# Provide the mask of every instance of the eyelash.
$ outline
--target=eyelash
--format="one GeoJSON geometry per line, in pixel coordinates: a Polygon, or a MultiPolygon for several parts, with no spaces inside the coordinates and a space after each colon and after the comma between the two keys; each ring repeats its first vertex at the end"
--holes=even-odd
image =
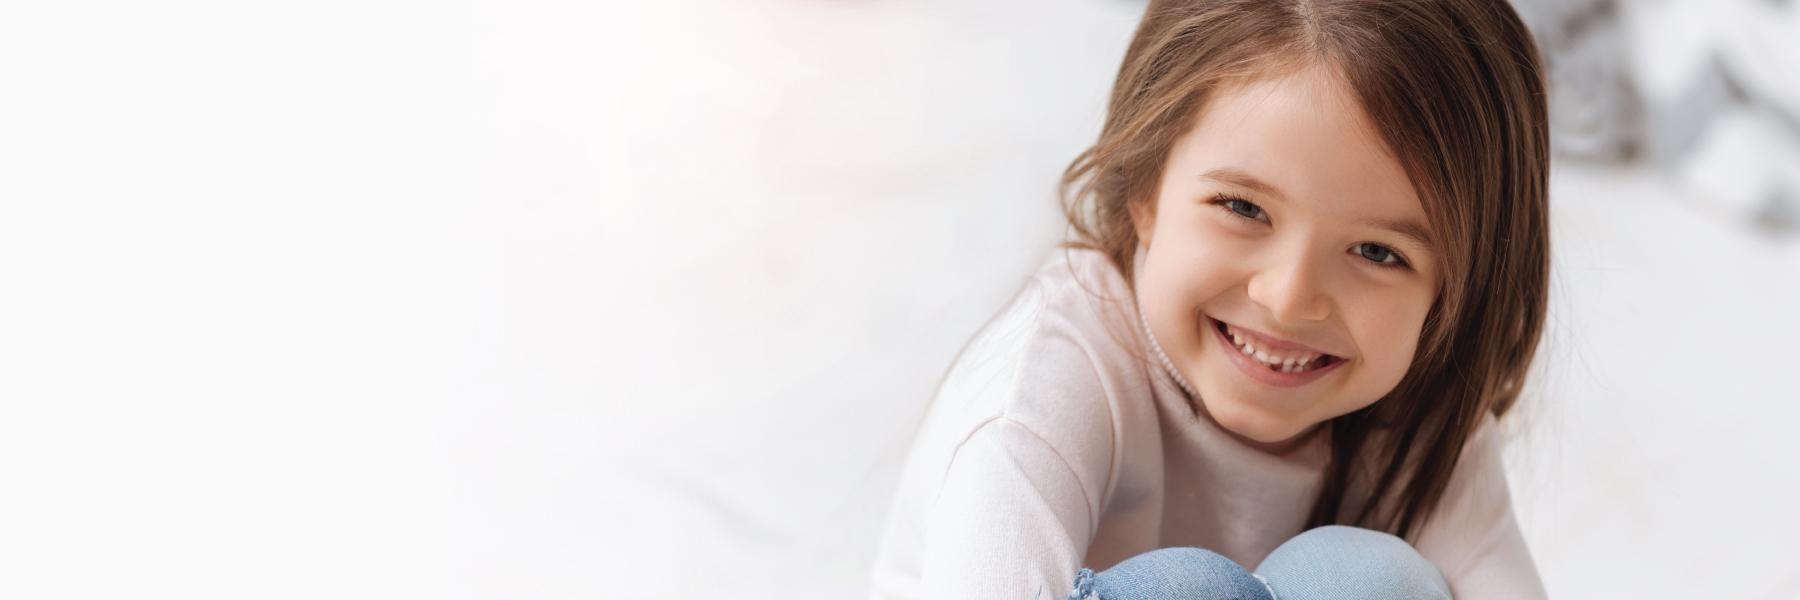
{"type": "Polygon", "coordinates": [[[1211,204],[1217,206],[1229,215],[1247,220],[1266,223],[1265,219],[1260,219],[1245,216],[1232,208],[1232,202],[1241,203],[1255,209],[1260,214],[1266,217],[1266,212],[1257,205],[1239,197],[1224,193],[1217,193],[1211,204]]]}
{"type": "MultiPolygon", "coordinates": [[[[1228,215],[1248,221],[1267,224],[1266,218],[1267,214],[1261,207],[1240,197],[1221,192],[1216,194],[1211,204],[1218,207],[1228,215]],[[1264,218],[1247,217],[1233,208],[1233,203],[1241,203],[1253,209],[1264,218]]],[[[1384,245],[1371,242],[1362,242],[1352,248],[1359,248],[1366,245],[1373,246],[1383,249],[1395,260],[1391,263],[1374,261],[1358,253],[1359,257],[1380,268],[1399,269],[1406,269],[1410,267],[1410,263],[1400,251],[1384,245]]]]}

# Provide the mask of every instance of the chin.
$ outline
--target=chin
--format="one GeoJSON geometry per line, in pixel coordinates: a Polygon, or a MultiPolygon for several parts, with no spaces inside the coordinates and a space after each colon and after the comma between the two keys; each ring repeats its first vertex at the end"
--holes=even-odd
{"type": "Polygon", "coordinates": [[[1244,414],[1239,401],[1227,399],[1222,402],[1206,398],[1221,398],[1217,394],[1202,396],[1202,402],[1215,421],[1224,428],[1237,435],[1261,443],[1269,443],[1278,442],[1292,437],[1285,424],[1269,422],[1266,418],[1244,414]]]}
{"type": "Polygon", "coordinates": [[[1233,431],[1244,437],[1263,444],[1276,444],[1293,439],[1299,432],[1283,424],[1277,425],[1253,426],[1246,428],[1233,428],[1233,431]]]}

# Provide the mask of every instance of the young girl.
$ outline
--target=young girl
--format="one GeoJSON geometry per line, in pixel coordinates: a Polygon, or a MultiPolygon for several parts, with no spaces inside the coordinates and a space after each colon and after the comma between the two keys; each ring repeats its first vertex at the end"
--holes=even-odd
{"type": "Polygon", "coordinates": [[[1477,0],[1160,0],[1151,2],[1123,61],[1100,139],[1064,173],[1065,210],[1075,235],[964,349],[943,381],[903,475],[874,576],[874,595],[895,598],[1531,598],[1545,595],[1512,511],[1495,428],[1517,397],[1543,322],[1548,272],[1546,108],[1539,59],[1528,31],[1505,2],[1477,0]]]}

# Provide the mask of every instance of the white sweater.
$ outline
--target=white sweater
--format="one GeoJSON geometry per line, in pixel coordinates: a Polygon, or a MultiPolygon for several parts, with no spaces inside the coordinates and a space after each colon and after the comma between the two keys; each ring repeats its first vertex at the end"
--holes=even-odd
{"type": "MultiPolygon", "coordinates": [[[[1329,448],[1329,427],[1317,427],[1307,440],[1277,455],[1248,446],[1221,428],[1154,358],[1127,284],[1101,253],[1086,250],[1057,250],[996,317],[963,348],[939,389],[908,458],[873,572],[872,595],[877,598],[1064,598],[1079,567],[1101,570],[1141,552],[1172,546],[1206,547],[1252,569],[1280,543],[1301,532],[1321,482],[1329,448]]],[[[1489,416],[1470,439],[1438,510],[1418,536],[1415,549],[1440,568],[1458,599],[1541,598],[1546,595],[1512,511],[1494,418],[1489,416]]],[[[1369,495],[1366,482],[1346,499],[1345,512],[1359,508],[1369,495]]]]}

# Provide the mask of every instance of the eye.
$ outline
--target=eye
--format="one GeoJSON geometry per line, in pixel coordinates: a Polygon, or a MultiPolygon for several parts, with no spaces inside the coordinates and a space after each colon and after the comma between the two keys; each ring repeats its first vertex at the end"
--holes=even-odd
{"type": "Polygon", "coordinates": [[[1365,242],[1358,244],[1352,249],[1353,253],[1365,259],[1386,267],[1403,267],[1407,265],[1406,261],[1395,251],[1390,248],[1378,244],[1365,242]]]}
{"type": "Polygon", "coordinates": [[[1243,199],[1223,194],[1219,194],[1212,203],[1241,218],[1268,223],[1269,219],[1265,211],[1255,204],[1243,199]]]}

